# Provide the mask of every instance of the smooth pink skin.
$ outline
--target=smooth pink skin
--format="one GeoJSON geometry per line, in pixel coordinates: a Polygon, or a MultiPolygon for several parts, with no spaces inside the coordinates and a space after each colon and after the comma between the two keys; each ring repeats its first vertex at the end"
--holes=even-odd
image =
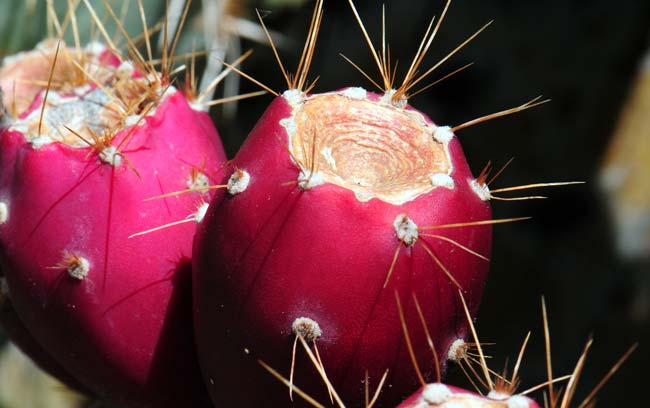
{"type": "MultiPolygon", "coordinates": [[[[287,389],[256,363],[258,357],[288,377],[293,339],[291,324],[297,317],[308,317],[317,321],[324,332],[317,344],[329,377],[345,402],[363,401],[365,370],[369,372],[371,384],[376,385],[385,369],[391,370],[381,401],[395,403],[418,387],[418,383],[404,343],[395,297],[396,291],[401,299],[417,357],[427,370],[434,365],[411,295],[417,295],[441,360],[454,340],[465,337],[467,324],[457,290],[420,245],[402,250],[387,288],[381,288],[399,242],[392,224],[398,214],[406,214],[420,226],[491,219],[490,205],[480,200],[467,184],[473,179],[457,140],[450,143],[456,189],[439,188],[404,205],[396,206],[374,199],[364,203],[357,200],[352,192],[328,183],[303,192],[294,184],[299,172],[286,151],[287,134],[278,121],[290,115],[290,106],[279,96],[271,104],[233,161],[231,166],[248,171],[251,177],[248,189],[242,193],[213,203],[195,238],[193,261],[194,279],[195,325],[200,362],[214,403],[218,406],[282,406],[289,403],[287,389]]],[[[488,270],[488,263],[440,240],[421,237],[453,274],[463,288],[472,314],[476,312],[488,270]]],[[[489,255],[491,242],[491,226],[482,226],[428,231],[449,237],[482,254],[489,255]]],[[[324,401],[328,398],[321,380],[299,345],[295,383],[324,401]]]]}
{"type": "MultiPolygon", "coordinates": [[[[467,405],[467,407],[476,406],[476,407],[495,408],[500,407],[507,408],[507,402],[502,402],[502,405],[496,405],[499,401],[494,400],[470,391],[468,391],[458,387],[446,385],[454,395],[466,395],[483,400],[485,405],[477,405],[478,401],[471,405],[467,405]]],[[[419,403],[421,394],[424,390],[424,386],[396,407],[399,408],[423,408],[419,403]]],[[[454,407],[461,408],[465,406],[459,405],[455,402],[448,404],[431,405],[431,407],[438,407],[442,408],[449,407],[454,407]]],[[[527,408],[540,408],[540,406],[532,399],[524,397],[527,403],[528,403],[527,408]]],[[[472,401],[476,401],[474,398],[472,401]]]]}
{"type": "MultiPolygon", "coordinates": [[[[87,148],[75,149],[56,143],[34,150],[18,132],[3,132],[0,141],[0,200],[8,203],[10,217],[0,228],[0,253],[15,308],[32,334],[69,372],[100,396],[130,407],[204,406],[207,399],[196,362],[191,323],[191,244],[196,225],[188,223],[139,237],[127,238],[132,234],[184,218],[195,212],[201,196],[197,193],[150,201],[142,201],[157,195],[184,189],[192,167],[202,168],[214,182],[220,179],[225,155],[214,126],[206,114],[192,110],[179,92],[167,98],[145,125],[139,126],[122,149],[126,158],[118,169],[101,161],[87,148]],[[61,268],[56,268],[65,249],[83,256],[92,264],[89,274],[81,283],[72,278],[61,268]]],[[[118,145],[129,130],[119,134],[112,144],[118,145]]]]}

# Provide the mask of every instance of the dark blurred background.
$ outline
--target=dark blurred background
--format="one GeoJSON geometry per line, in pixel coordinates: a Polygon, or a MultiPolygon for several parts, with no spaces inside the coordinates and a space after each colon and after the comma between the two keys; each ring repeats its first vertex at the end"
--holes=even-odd
{"type": "MultiPolygon", "coordinates": [[[[534,191],[550,197],[539,201],[493,202],[495,218],[532,216],[533,220],[496,226],[491,273],[476,326],[483,342],[497,342],[486,351],[495,357],[490,366],[499,372],[509,355],[511,365],[528,330],[533,332],[521,371],[523,389],[546,380],[540,298],[544,294],[548,306],[555,374],[570,374],[589,335],[595,339],[576,397],[576,405],[632,344],[640,342],[638,350],[598,395],[599,407],[642,405],[650,363],[650,254],[621,255],[617,242],[620,231],[609,210],[618,197],[608,197],[598,185],[606,152],[616,133],[623,106],[633,93],[640,64],[650,44],[650,2],[635,0],[552,0],[530,1],[494,0],[454,1],[424,66],[432,65],[488,21],[494,19],[493,25],[438,70],[433,80],[473,61],[475,65],[412,99],[410,103],[430,116],[436,123],[453,125],[523,103],[541,94],[553,101],[532,110],[458,131],[470,165],[476,175],[490,159],[497,169],[514,156],[513,162],[492,186],[496,188],[539,182],[580,180],[587,184],[534,191]]],[[[310,77],[321,76],[314,91],[321,92],[348,86],[362,86],[369,89],[373,86],[337,54],[343,53],[376,79],[379,75],[346,0],[325,1],[325,14],[310,77]]],[[[432,16],[441,14],[444,0],[385,1],[388,35],[393,58],[399,60],[401,69],[407,67],[432,16]]],[[[266,24],[286,39],[280,52],[286,67],[295,67],[311,15],[312,2],[269,0],[249,2],[238,7],[240,15],[252,19],[254,7],[264,10],[266,24]]],[[[265,96],[241,102],[234,117],[216,109],[214,115],[228,151],[231,157],[272,98],[265,96]]],[[[241,49],[255,48],[255,53],[243,64],[244,71],[279,92],[286,88],[269,47],[242,39],[241,49]]],[[[379,43],[381,31],[381,5],[379,1],[358,1],[357,6],[371,36],[379,43]]],[[[5,23],[0,34],[15,47],[29,47],[38,36],[29,37],[19,45],[5,23]]],[[[638,149],[649,149],[650,124],[638,126],[638,149]]],[[[242,79],[240,93],[256,91],[258,87],[242,79]]],[[[450,383],[464,383],[462,373],[452,370],[450,383]]],[[[650,170],[639,179],[646,189],[650,180],[650,170]]]]}

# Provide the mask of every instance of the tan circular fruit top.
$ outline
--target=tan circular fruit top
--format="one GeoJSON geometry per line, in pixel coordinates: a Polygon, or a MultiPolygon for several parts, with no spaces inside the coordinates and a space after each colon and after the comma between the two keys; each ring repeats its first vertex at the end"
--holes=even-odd
{"type": "Polygon", "coordinates": [[[54,141],[76,147],[92,147],[99,151],[110,145],[113,137],[124,128],[139,123],[143,115],[152,114],[169,88],[163,86],[158,75],[135,76],[136,67],[128,61],[110,63],[111,53],[107,48],[99,44],[91,44],[84,48],[71,48],[57,41],[50,40],[42,43],[33,51],[25,52],[6,58],[0,68],[0,87],[3,91],[2,100],[4,107],[13,118],[9,129],[21,132],[28,141],[36,148],[54,141]],[[41,101],[40,106],[33,106],[33,102],[38,96],[41,101]]]}
{"type": "Polygon", "coordinates": [[[112,70],[106,68],[99,61],[100,55],[107,49],[99,43],[92,43],[83,48],[70,48],[63,43],[53,39],[47,39],[38,44],[34,50],[22,52],[15,55],[5,57],[0,65],[0,88],[4,90],[3,101],[6,108],[13,111],[14,116],[21,114],[31,105],[35,97],[45,89],[49,83],[50,90],[62,95],[78,92],[80,88],[96,83],[105,83],[113,75],[112,70]]]}
{"type": "Polygon", "coordinates": [[[361,202],[376,198],[394,204],[400,204],[413,199],[441,185],[449,187],[451,167],[447,146],[433,138],[435,125],[428,123],[422,115],[416,111],[403,109],[380,101],[373,101],[366,98],[350,97],[341,92],[314,95],[295,103],[292,118],[283,122],[290,136],[289,146],[293,160],[312,177],[322,178],[323,182],[331,183],[352,190],[361,202]]]}

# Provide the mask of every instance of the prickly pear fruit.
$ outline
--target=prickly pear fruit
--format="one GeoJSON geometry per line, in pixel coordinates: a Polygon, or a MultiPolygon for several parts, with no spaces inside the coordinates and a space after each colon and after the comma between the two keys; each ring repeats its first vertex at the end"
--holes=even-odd
{"type": "MultiPolygon", "coordinates": [[[[481,196],[458,141],[449,128],[439,126],[411,106],[357,87],[311,96],[293,89],[275,98],[233,160],[228,184],[234,187],[222,202],[214,201],[197,233],[193,255],[196,333],[201,363],[214,403],[222,406],[288,403],[288,391],[268,377],[250,354],[292,376],[296,385],[314,395],[323,390],[321,377],[295,345],[299,336],[318,351],[324,370],[344,401],[359,401],[363,395],[365,372],[374,380],[390,369],[382,402],[398,401],[418,387],[405,346],[394,294],[406,300],[405,315],[410,327],[421,327],[412,299],[418,297],[442,362],[452,342],[466,335],[467,326],[458,292],[462,290],[472,313],[476,313],[487,275],[491,238],[491,211],[487,199],[481,196]],[[264,393],[250,393],[251,388],[269,387],[264,393]],[[262,394],[265,401],[253,401],[262,394]]],[[[423,335],[414,335],[413,347],[419,357],[430,352],[423,335]]]]}
{"type": "MultiPolygon", "coordinates": [[[[98,396],[132,407],[203,406],[207,400],[195,358],[191,313],[191,243],[195,228],[191,221],[200,219],[212,194],[204,188],[219,177],[225,156],[219,137],[208,115],[191,108],[183,94],[170,85],[169,78],[154,71],[151,65],[129,61],[110,52],[108,60],[63,45],[42,54],[40,63],[48,66],[46,78],[35,78],[49,84],[40,88],[24,111],[6,112],[0,135],[0,257],[13,304],[21,320],[40,345],[68,372],[98,396]],[[194,193],[151,200],[147,199],[190,187],[194,193]],[[180,220],[187,221],[161,231],[152,228],[180,220]],[[58,64],[74,67],[75,72],[56,70],[58,64]]],[[[23,72],[33,72],[30,58],[11,62],[25,65],[23,72]]]]}

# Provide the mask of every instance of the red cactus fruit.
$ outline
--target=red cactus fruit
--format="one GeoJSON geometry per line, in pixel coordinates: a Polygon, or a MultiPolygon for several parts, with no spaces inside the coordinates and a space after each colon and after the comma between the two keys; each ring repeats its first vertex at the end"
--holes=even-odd
{"type": "MultiPolygon", "coordinates": [[[[29,78],[42,86],[24,111],[7,112],[0,133],[0,256],[13,306],[30,334],[62,367],[96,395],[130,407],[205,406],[208,402],[195,357],[191,316],[191,243],[195,228],[192,224],[203,216],[212,195],[206,186],[220,178],[225,156],[219,137],[207,113],[193,109],[183,94],[170,85],[171,58],[163,59],[162,74],[132,50],[133,62],[111,48],[106,60],[62,45],[41,54],[40,64],[48,63],[46,78],[29,78]],[[70,72],[57,70],[58,63],[74,67],[81,81],[69,79],[70,72]],[[195,192],[156,200],[146,199],[189,188],[195,192]],[[151,227],[179,223],[163,232],[151,227]]],[[[36,72],[29,57],[12,61],[14,72],[36,72]]],[[[16,101],[27,93],[12,92],[13,85],[4,91],[16,101]]],[[[3,85],[13,82],[5,76],[3,85]]]]}
{"type": "MultiPolygon", "coordinates": [[[[50,39],[39,43],[34,49],[3,58],[0,68],[0,124],[4,127],[9,126],[13,118],[26,111],[33,102],[35,97],[46,87],[42,84],[48,80],[49,73],[52,68],[51,60],[56,50],[57,42],[50,39]]],[[[92,394],[89,390],[69,374],[38,342],[27,329],[13,307],[5,276],[0,269],[0,326],[10,339],[42,369],[71,388],[86,394],[92,394]]],[[[83,49],[75,50],[74,57],[61,59],[61,64],[54,67],[53,76],[62,81],[51,87],[72,94],[75,86],[84,86],[88,81],[79,75],[80,71],[74,68],[74,64],[106,64],[119,65],[105,47],[98,43],[94,43],[83,49]]],[[[0,224],[6,222],[8,215],[8,205],[3,201],[0,205],[0,224]]],[[[70,49],[65,52],[71,52],[74,50],[70,49]]]]}
{"type": "MultiPolygon", "coordinates": [[[[382,96],[357,87],[317,95],[303,91],[322,13],[322,2],[317,2],[305,50],[293,81],[284,73],[290,89],[272,102],[232,162],[229,197],[211,207],[196,236],[193,259],[195,279],[195,321],[200,360],[213,401],[220,406],[266,406],[286,404],[289,396],[272,382],[248,354],[253,354],[272,366],[288,370],[292,382],[311,393],[322,388],[319,375],[295,349],[300,337],[314,348],[331,383],[345,401],[355,401],[363,394],[363,378],[379,378],[386,369],[391,369],[383,402],[396,402],[418,386],[400,330],[400,321],[394,301],[394,291],[409,299],[416,294],[430,319],[430,327],[441,361],[454,340],[465,337],[466,327],[457,293],[460,288],[468,299],[472,313],[476,312],[486,277],[491,241],[491,211],[486,196],[469,169],[459,143],[450,127],[439,126],[407,103],[408,93],[416,78],[408,75],[401,87],[393,91],[390,66],[380,63],[387,88],[382,96]],[[257,393],[248,391],[267,387],[269,391],[257,393]]],[[[428,352],[425,340],[413,342],[417,354],[428,352]]],[[[405,318],[415,324],[413,304],[408,304],[405,318]]],[[[420,61],[427,48],[421,49],[415,59],[420,61]]]]}
{"type": "MultiPolygon", "coordinates": [[[[277,367],[289,367],[291,343],[298,333],[318,347],[325,367],[336,388],[345,396],[362,396],[364,371],[375,377],[391,367],[390,390],[398,395],[414,388],[415,381],[403,345],[393,291],[409,298],[415,292],[432,318],[430,327],[439,350],[445,353],[453,341],[466,335],[456,290],[462,288],[476,312],[488,269],[485,256],[490,253],[491,227],[489,206],[472,187],[473,180],[458,141],[447,128],[436,126],[429,118],[409,106],[394,106],[382,96],[355,87],[340,91],[309,96],[293,90],[275,98],[233,161],[234,172],[250,178],[246,189],[213,205],[198,232],[194,254],[197,339],[206,376],[213,383],[213,400],[227,405],[242,396],[223,392],[223,388],[244,390],[258,380],[259,367],[243,353],[245,348],[277,367]]],[[[296,382],[303,385],[309,371],[296,368],[296,382]]],[[[424,342],[414,345],[417,351],[427,350],[424,342]]],[[[409,308],[408,319],[415,318],[409,308]]]]}
{"type": "MultiPolygon", "coordinates": [[[[290,89],[274,99],[234,159],[229,186],[240,186],[221,202],[214,202],[196,235],[193,255],[195,322],[200,362],[213,400],[217,406],[280,406],[290,397],[262,371],[250,354],[287,373],[292,382],[312,394],[323,389],[320,376],[327,375],[344,401],[358,401],[363,392],[365,374],[376,380],[389,368],[388,384],[381,401],[395,404],[419,386],[410,365],[394,300],[394,292],[407,299],[406,320],[411,323],[418,321],[411,300],[416,294],[429,318],[429,328],[444,370],[448,348],[468,333],[457,291],[464,292],[472,315],[476,313],[487,275],[491,240],[491,223],[490,193],[484,176],[473,178],[454,131],[478,122],[532,107],[533,102],[452,128],[439,125],[407,103],[415,85],[432,72],[416,75],[442,20],[428,30],[401,86],[393,90],[394,73],[383,45],[381,54],[371,47],[383,79],[382,95],[355,88],[310,95],[306,79],[322,15],[322,1],[318,2],[296,76],[290,77],[279,63],[290,89]],[[296,349],[298,338],[309,343],[320,359],[322,370],[314,370],[296,349]],[[266,392],[254,393],[249,390],[262,388],[266,392]]],[[[423,335],[412,343],[417,356],[429,351],[423,335]]]]}

